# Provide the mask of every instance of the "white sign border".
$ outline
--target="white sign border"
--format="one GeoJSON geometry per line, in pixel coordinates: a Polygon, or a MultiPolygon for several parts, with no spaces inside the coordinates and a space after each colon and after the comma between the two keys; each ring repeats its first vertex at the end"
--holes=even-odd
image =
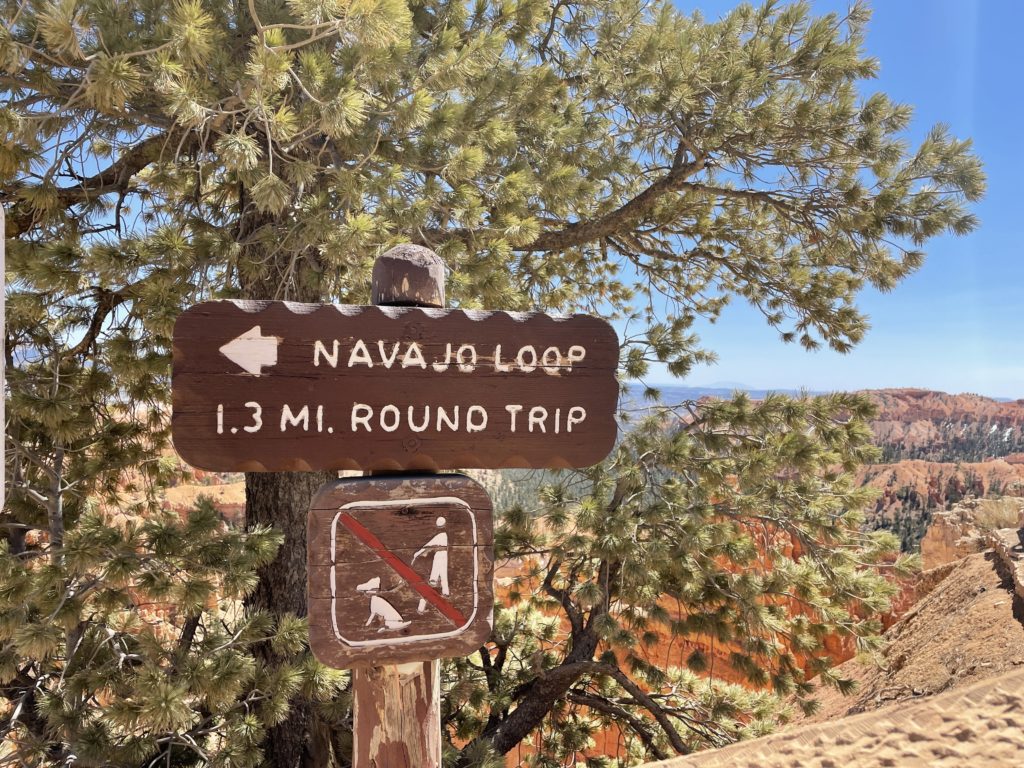
{"type": "Polygon", "coordinates": [[[354,648],[413,643],[428,640],[451,638],[460,635],[472,625],[479,609],[479,551],[476,519],[473,510],[465,500],[452,496],[404,499],[391,501],[354,501],[340,507],[331,524],[331,566],[330,575],[331,597],[331,614],[334,633],[337,639],[354,648]],[[371,507],[384,508],[390,507],[403,508],[416,504],[432,504],[453,504],[465,509],[469,516],[472,526],[473,572],[473,609],[465,624],[453,630],[441,633],[410,635],[369,640],[351,640],[343,636],[339,630],[336,609],[336,537],[339,518],[350,509],[371,507]]]}

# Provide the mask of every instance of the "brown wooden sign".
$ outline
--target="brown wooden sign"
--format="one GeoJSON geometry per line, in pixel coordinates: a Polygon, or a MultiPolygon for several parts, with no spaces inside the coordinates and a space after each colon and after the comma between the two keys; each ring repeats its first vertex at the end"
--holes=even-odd
{"type": "Polygon", "coordinates": [[[491,503],[484,489],[463,474],[344,479],[324,485],[313,500],[308,520],[308,600],[311,649],[320,661],[335,668],[366,667],[465,655],[480,647],[491,633],[493,604],[493,543],[491,503]]]}
{"type": "Polygon", "coordinates": [[[223,301],[196,305],[179,316],[174,331],[172,439],[179,454],[195,467],[219,471],[269,471],[342,469],[434,471],[441,468],[584,467],[601,461],[614,445],[618,340],[609,323],[583,314],[564,318],[535,314],[390,307],[223,301]]]}

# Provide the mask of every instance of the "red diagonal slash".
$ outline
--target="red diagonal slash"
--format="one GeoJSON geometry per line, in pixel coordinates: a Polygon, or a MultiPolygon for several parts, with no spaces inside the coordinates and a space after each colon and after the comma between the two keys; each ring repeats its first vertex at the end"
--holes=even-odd
{"type": "Polygon", "coordinates": [[[418,575],[410,566],[389,550],[385,546],[374,533],[360,523],[350,513],[342,512],[337,519],[350,532],[397,572],[421,597],[432,605],[457,627],[464,627],[469,621],[457,607],[447,600],[418,575]]]}

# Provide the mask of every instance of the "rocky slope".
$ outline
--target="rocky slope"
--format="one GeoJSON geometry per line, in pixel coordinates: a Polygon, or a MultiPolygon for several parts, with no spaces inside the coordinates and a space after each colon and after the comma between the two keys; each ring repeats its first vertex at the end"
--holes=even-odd
{"type": "Polygon", "coordinates": [[[1004,457],[982,462],[933,462],[921,460],[905,460],[890,464],[865,465],[858,473],[860,483],[878,489],[879,495],[867,513],[868,527],[889,529],[899,535],[904,551],[915,551],[935,514],[969,498],[1024,496],[1024,463],[1012,463],[1004,457]]]}
{"type": "Polygon", "coordinates": [[[902,703],[824,723],[808,724],[722,749],[705,751],[688,757],[648,764],[645,768],[837,768],[960,768],[978,766],[997,768],[1014,768],[1024,765],[1024,743],[1019,724],[1024,705],[1024,671],[1016,671],[918,701],[902,703]]]}
{"type": "Polygon", "coordinates": [[[839,676],[857,681],[855,694],[848,697],[828,688],[819,692],[820,709],[807,720],[823,721],[876,709],[887,704],[928,696],[978,680],[1024,669],[1024,499],[998,500],[969,500],[937,514],[922,543],[922,554],[926,570],[917,581],[919,600],[885,631],[886,645],[880,656],[869,661],[855,658],[838,666],[839,676]]]}
{"type": "Polygon", "coordinates": [[[878,708],[887,704],[923,697],[988,677],[1024,668],[1024,626],[1014,615],[1019,599],[1014,592],[1014,585],[993,551],[978,552],[943,568],[948,572],[931,591],[886,632],[887,648],[876,662],[847,661],[836,669],[838,675],[857,681],[857,690],[849,697],[830,689],[823,690],[820,697],[821,707],[809,720],[821,721],[878,708]]]}

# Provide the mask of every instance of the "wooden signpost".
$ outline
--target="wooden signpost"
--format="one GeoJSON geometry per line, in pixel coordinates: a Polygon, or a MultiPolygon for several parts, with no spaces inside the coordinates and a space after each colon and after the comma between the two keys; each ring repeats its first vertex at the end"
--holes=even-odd
{"type": "Polygon", "coordinates": [[[439,658],[467,655],[485,644],[493,622],[493,531],[490,499],[479,485],[464,475],[424,475],[442,468],[585,467],[602,460],[615,444],[618,342],[612,326],[594,317],[445,310],[443,262],[428,249],[402,245],[379,257],[373,269],[373,307],[265,302],[210,302],[192,307],[179,317],[174,332],[172,433],[176,450],[193,466],[216,471],[300,471],[354,469],[376,471],[378,476],[332,481],[321,487],[310,507],[307,531],[307,589],[311,650],[326,665],[353,669],[354,768],[441,768],[439,658]]]}

